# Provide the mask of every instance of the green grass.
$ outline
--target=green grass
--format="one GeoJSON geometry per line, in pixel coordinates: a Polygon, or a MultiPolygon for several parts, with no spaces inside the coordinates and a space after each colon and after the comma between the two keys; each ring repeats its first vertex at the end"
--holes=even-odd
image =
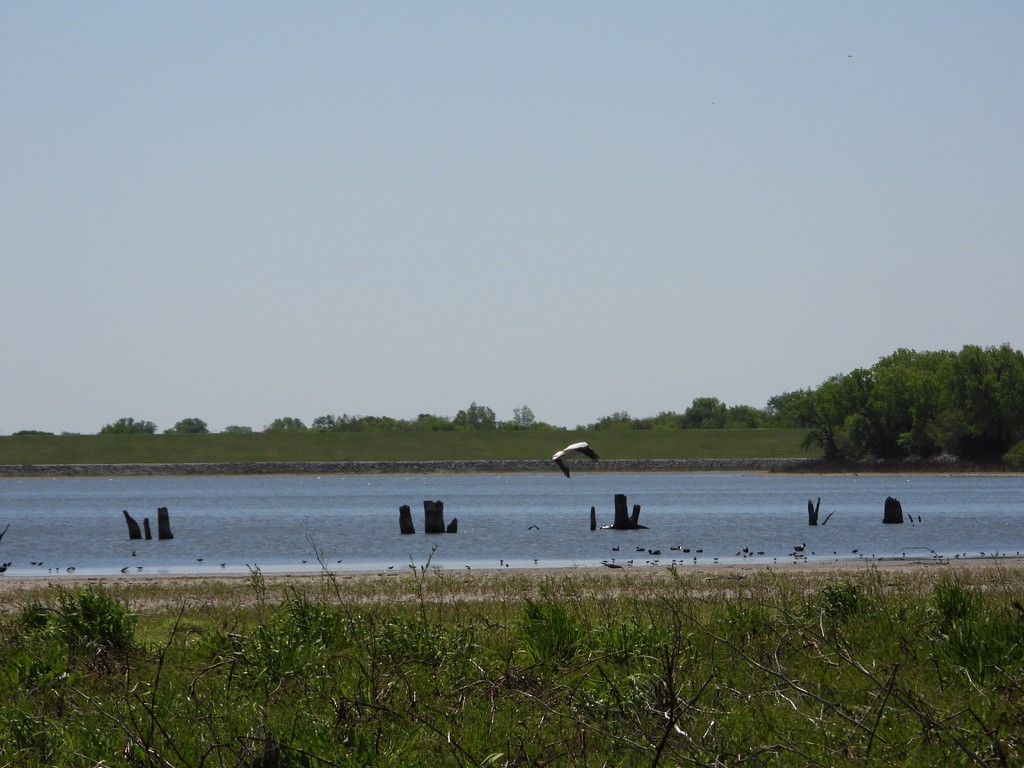
{"type": "Polygon", "coordinates": [[[579,439],[590,441],[605,459],[789,458],[819,455],[801,448],[806,430],[772,429],[768,430],[560,431],[483,431],[379,433],[257,433],[245,435],[130,435],[0,436],[0,464],[86,464],[289,461],[387,461],[544,459],[568,442],[579,439]]]}
{"type": "Polygon", "coordinates": [[[271,581],[255,571],[250,581],[169,583],[10,592],[0,622],[0,764],[24,766],[604,766],[751,765],[763,766],[1020,765],[1024,759],[1024,569],[816,572],[599,572],[548,576],[522,573],[450,574],[423,566],[404,576],[271,581]]]}

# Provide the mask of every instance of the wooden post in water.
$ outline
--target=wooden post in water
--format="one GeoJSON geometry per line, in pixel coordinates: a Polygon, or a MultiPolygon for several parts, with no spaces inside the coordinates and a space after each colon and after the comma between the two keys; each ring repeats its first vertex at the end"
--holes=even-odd
{"type": "Polygon", "coordinates": [[[592,505],[590,513],[590,530],[594,532],[597,528],[596,515],[596,508],[592,505]]]}
{"type": "Polygon", "coordinates": [[[451,521],[446,528],[446,533],[450,534],[457,533],[458,529],[458,519],[453,517],[451,521]]]}
{"type": "Polygon", "coordinates": [[[150,525],[149,517],[143,519],[144,537],[147,540],[152,540],[152,535],[150,525]]]}
{"type": "Polygon", "coordinates": [[[165,507],[160,507],[158,510],[158,540],[168,540],[173,538],[169,522],[169,510],[165,507]]]}
{"type": "Polygon", "coordinates": [[[901,524],[904,522],[901,504],[898,500],[892,497],[887,497],[885,501],[883,523],[888,524],[901,524]]]}
{"type": "Polygon", "coordinates": [[[409,505],[402,505],[399,509],[399,514],[400,532],[403,534],[414,534],[415,530],[411,515],[411,510],[409,505]]]}
{"type": "Polygon", "coordinates": [[[424,500],[425,528],[425,533],[430,534],[446,532],[443,513],[443,502],[439,500],[437,501],[424,500]]]}
{"type": "Polygon", "coordinates": [[[129,514],[127,510],[123,510],[123,514],[125,518],[128,528],[130,540],[142,539],[142,533],[138,522],[129,514]]]}

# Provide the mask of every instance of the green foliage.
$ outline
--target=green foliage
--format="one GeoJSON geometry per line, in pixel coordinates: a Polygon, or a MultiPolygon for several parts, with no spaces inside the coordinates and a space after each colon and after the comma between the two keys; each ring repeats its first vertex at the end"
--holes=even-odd
{"type": "Polygon", "coordinates": [[[1011,468],[1019,471],[1024,470],[1024,439],[1014,445],[1003,457],[1003,461],[1011,468]]]}
{"type": "Polygon", "coordinates": [[[208,434],[209,430],[206,422],[198,418],[187,418],[178,422],[171,428],[165,431],[166,434],[208,434]]]}
{"type": "Polygon", "coordinates": [[[720,429],[726,426],[728,414],[728,409],[725,403],[714,397],[699,397],[694,399],[683,415],[682,426],[687,429],[720,429]]]}
{"type": "Polygon", "coordinates": [[[788,393],[772,399],[768,406],[779,422],[809,427],[808,444],[819,447],[828,458],[881,458],[929,457],[942,453],[968,459],[997,459],[1024,437],[1024,354],[1007,346],[995,347],[966,346],[958,353],[899,350],[868,369],[857,369],[847,374],[832,377],[815,389],[788,393]]]}
{"type": "Polygon", "coordinates": [[[587,630],[580,618],[569,610],[562,602],[553,598],[550,594],[546,594],[539,600],[526,599],[520,622],[520,631],[524,641],[524,652],[530,664],[551,660],[568,660],[581,649],[587,630]]]}
{"type": "Polygon", "coordinates": [[[105,425],[100,429],[99,434],[154,434],[157,428],[153,422],[143,420],[137,421],[129,416],[118,420],[110,424],[105,425]]]}
{"type": "Polygon", "coordinates": [[[593,430],[625,430],[637,428],[638,424],[626,411],[619,411],[603,417],[589,427],[593,430]]]}
{"type": "Polygon", "coordinates": [[[495,413],[490,407],[478,405],[474,400],[467,409],[458,412],[452,421],[453,426],[458,429],[494,429],[497,425],[495,413]]]}
{"type": "Polygon", "coordinates": [[[1008,668],[1019,667],[1024,659],[1024,609],[1018,601],[1012,605],[1001,605],[993,609],[986,605],[980,593],[962,584],[958,579],[946,577],[937,583],[932,594],[932,613],[934,617],[936,653],[952,661],[955,670],[962,670],[970,680],[978,683],[1002,676],[1002,671],[1008,668]]]}
{"type": "Polygon", "coordinates": [[[306,431],[307,427],[300,419],[292,417],[281,417],[274,420],[269,424],[264,427],[264,432],[299,432],[306,431]]]}
{"type": "Polygon", "coordinates": [[[844,620],[858,613],[861,609],[861,589],[858,584],[846,581],[840,581],[828,585],[822,589],[820,596],[821,607],[831,617],[844,620]]]}
{"type": "Polygon", "coordinates": [[[10,647],[0,676],[17,685],[36,686],[54,682],[79,663],[89,667],[110,662],[124,661],[136,646],[135,637],[136,618],[124,604],[103,590],[94,586],[75,590],[56,588],[47,602],[33,601],[19,611],[13,623],[18,641],[10,647]]]}
{"type": "Polygon", "coordinates": [[[526,405],[524,405],[513,409],[513,418],[510,426],[516,429],[530,429],[536,426],[537,422],[533,411],[526,405]]]}
{"type": "Polygon", "coordinates": [[[1024,759],[1022,622],[1024,569],[879,574],[866,569],[823,584],[815,575],[746,572],[715,577],[687,572],[577,573],[560,580],[507,572],[487,575],[433,572],[428,565],[406,578],[372,576],[304,585],[254,576],[248,581],[129,586],[132,603],[145,607],[132,629],[148,641],[122,643],[124,605],[102,590],[51,591],[0,616],[0,764],[30,767],[91,765],[372,765],[376,766],[501,765],[623,766],[690,765],[1020,765],[1024,759]],[[106,655],[119,644],[128,651],[128,664],[96,663],[106,655]],[[90,638],[68,652],[67,637],[90,638]]]}

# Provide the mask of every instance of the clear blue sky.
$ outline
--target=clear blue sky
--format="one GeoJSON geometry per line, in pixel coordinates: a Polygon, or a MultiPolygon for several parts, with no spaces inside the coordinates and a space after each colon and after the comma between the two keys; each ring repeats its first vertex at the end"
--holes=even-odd
{"type": "Polygon", "coordinates": [[[161,431],[186,417],[203,418],[215,432],[230,424],[261,428],[279,416],[310,420],[324,414],[452,416],[475,401],[508,420],[516,406],[528,405],[538,419],[570,428],[621,410],[638,417],[685,410],[697,396],[763,408],[769,398],[875,362],[899,348],[959,350],[964,344],[1024,346],[1024,4],[1017,2],[640,2],[382,2],[11,2],[0,3],[0,434],[32,429],[91,433],[123,416],[154,421],[161,431]]]}

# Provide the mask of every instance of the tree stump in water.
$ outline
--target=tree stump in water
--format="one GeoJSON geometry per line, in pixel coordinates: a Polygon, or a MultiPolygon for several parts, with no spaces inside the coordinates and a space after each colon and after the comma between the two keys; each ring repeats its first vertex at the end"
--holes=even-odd
{"type": "Polygon", "coordinates": [[[147,517],[143,519],[144,538],[147,540],[151,540],[152,536],[149,518],[147,517]]]}
{"type": "Polygon", "coordinates": [[[125,518],[128,528],[130,540],[142,539],[142,532],[138,523],[128,512],[127,510],[123,510],[123,514],[125,518]]]}
{"type": "Polygon", "coordinates": [[[173,539],[173,535],[170,528],[169,519],[169,510],[165,507],[160,507],[158,510],[158,540],[166,540],[173,539]]]}
{"type": "Polygon", "coordinates": [[[400,532],[403,534],[414,534],[415,530],[411,515],[411,510],[409,505],[402,505],[399,509],[399,514],[400,532]]]}
{"type": "Polygon", "coordinates": [[[446,528],[446,533],[457,533],[458,527],[458,523],[457,518],[453,518],[446,528]]]}
{"type": "Polygon", "coordinates": [[[596,515],[596,508],[592,505],[590,513],[590,530],[594,532],[597,528],[596,515]]]}
{"type": "Polygon", "coordinates": [[[443,513],[443,502],[439,500],[437,501],[424,500],[425,530],[426,534],[442,533],[446,532],[443,513]]]}
{"type": "Polygon", "coordinates": [[[900,502],[896,499],[892,497],[887,497],[885,501],[883,523],[888,524],[901,524],[904,522],[902,508],[900,502]]]}
{"type": "Polygon", "coordinates": [[[615,515],[613,525],[604,527],[616,530],[626,530],[645,529],[646,526],[639,525],[638,520],[640,512],[640,505],[635,503],[631,516],[629,512],[627,498],[625,494],[615,494],[614,500],[615,506],[615,515]]]}
{"type": "Polygon", "coordinates": [[[815,527],[818,523],[818,519],[821,499],[818,497],[816,506],[809,498],[808,503],[808,524],[815,527]]]}

